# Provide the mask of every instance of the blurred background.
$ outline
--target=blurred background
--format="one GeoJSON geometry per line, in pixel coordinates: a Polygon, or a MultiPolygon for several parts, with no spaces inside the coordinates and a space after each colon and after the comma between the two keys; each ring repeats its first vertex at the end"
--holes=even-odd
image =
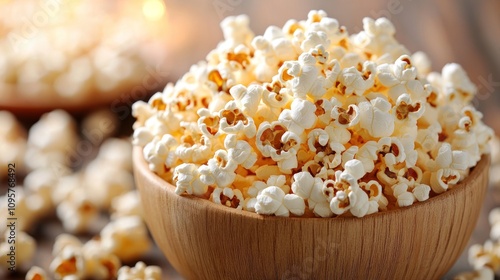
{"type": "MultiPolygon", "coordinates": [[[[98,110],[107,110],[117,121],[118,126],[114,134],[115,138],[130,136],[133,120],[130,107],[135,100],[146,99],[169,82],[175,82],[191,65],[204,58],[223,38],[219,24],[226,16],[246,14],[250,17],[250,25],[256,35],[262,34],[269,25],[283,26],[288,19],[305,20],[309,10],[325,10],[329,17],[336,18],[351,34],[361,31],[363,17],[388,17],[396,28],[396,38],[412,52],[423,51],[430,57],[433,71],[439,71],[446,63],[455,62],[461,64],[480,91],[473,102],[483,112],[486,123],[500,134],[500,11],[500,0],[419,1],[409,0],[385,0],[359,1],[341,0],[321,1],[278,0],[268,1],[219,0],[198,1],[192,0],[92,0],[84,1],[70,0],[18,1],[0,0],[0,110],[6,110],[14,114],[28,130],[41,114],[61,107],[75,117],[79,126],[87,115],[98,110]]],[[[486,201],[480,221],[470,244],[485,242],[489,231],[487,212],[500,204],[500,193],[494,189],[486,201]]],[[[42,250],[37,258],[46,264],[42,257],[49,254],[54,235],[63,230],[53,221],[54,232],[48,232],[47,227],[35,230],[33,234],[41,233],[42,250]]],[[[147,256],[148,261],[161,265],[170,279],[179,279],[174,270],[168,265],[159,251],[155,250],[147,256]]],[[[445,278],[450,279],[457,273],[469,269],[465,253],[445,278]]],[[[18,275],[11,279],[25,279],[18,275]]]]}

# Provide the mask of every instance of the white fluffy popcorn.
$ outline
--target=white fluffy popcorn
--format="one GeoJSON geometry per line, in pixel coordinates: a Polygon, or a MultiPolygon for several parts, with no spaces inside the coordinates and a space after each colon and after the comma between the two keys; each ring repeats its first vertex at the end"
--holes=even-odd
{"type": "Polygon", "coordinates": [[[255,36],[250,30],[248,17],[229,17],[222,23],[224,40],[207,56],[206,60],[195,65],[174,84],[168,84],[163,92],[155,94],[148,102],[136,102],[134,111],[137,121],[134,125],[133,143],[142,147],[151,170],[176,186],[176,194],[186,193],[209,199],[216,203],[267,215],[286,216],[312,216],[329,217],[343,215],[363,216],[424,201],[455,186],[467,177],[470,169],[490,150],[488,143],[493,136],[492,130],[482,122],[482,115],[469,104],[477,90],[459,64],[447,64],[440,73],[431,72],[430,62],[422,52],[412,54],[395,39],[395,27],[387,18],[363,19],[363,31],[349,35],[347,30],[323,11],[311,11],[305,21],[290,20],[282,27],[271,26],[261,35],[255,36]],[[162,139],[169,139],[168,145],[158,146],[162,139]]]}
{"type": "Polygon", "coordinates": [[[136,216],[129,216],[116,219],[104,227],[100,233],[102,248],[107,251],[117,256],[121,260],[125,262],[135,260],[140,257],[150,249],[151,243],[146,226],[140,217],[136,216]]]}
{"type": "Polygon", "coordinates": [[[26,274],[25,279],[26,280],[46,280],[50,279],[47,275],[46,271],[40,267],[36,266],[34,266],[30,268],[26,274]]]}
{"type": "Polygon", "coordinates": [[[118,275],[117,280],[134,280],[138,279],[151,280],[162,280],[162,275],[161,268],[157,266],[148,266],[142,262],[137,262],[134,267],[122,266],[118,271],[118,275]]]}
{"type": "Polygon", "coordinates": [[[71,166],[74,155],[78,153],[76,149],[78,138],[75,121],[69,114],[61,110],[55,110],[42,116],[39,121],[30,128],[29,133],[25,158],[27,166],[31,169],[51,166],[58,164],[65,166],[71,166]]]}

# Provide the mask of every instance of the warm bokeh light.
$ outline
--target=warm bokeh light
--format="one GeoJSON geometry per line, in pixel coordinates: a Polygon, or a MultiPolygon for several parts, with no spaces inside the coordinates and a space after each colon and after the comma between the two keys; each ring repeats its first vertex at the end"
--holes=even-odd
{"type": "Polygon", "coordinates": [[[143,13],[148,20],[155,21],[160,19],[164,16],[165,12],[165,8],[164,3],[160,0],[145,0],[142,7],[143,13]]]}

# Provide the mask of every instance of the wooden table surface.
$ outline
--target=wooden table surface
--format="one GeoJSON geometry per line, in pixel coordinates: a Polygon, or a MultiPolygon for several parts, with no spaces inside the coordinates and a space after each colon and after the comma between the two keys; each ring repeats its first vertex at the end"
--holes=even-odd
{"type": "MultiPolygon", "coordinates": [[[[222,37],[218,24],[225,16],[245,13],[251,17],[251,26],[257,34],[262,34],[266,26],[271,24],[282,26],[287,18],[304,19],[310,9],[323,9],[332,17],[337,18],[341,24],[346,26],[351,33],[361,30],[361,21],[364,16],[376,17],[385,16],[391,19],[396,27],[397,33],[396,37],[412,51],[422,50],[426,52],[433,62],[433,69],[438,70],[448,62],[458,62],[466,69],[472,81],[478,85],[480,93],[474,102],[484,113],[486,123],[500,133],[500,32],[500,0],[464,0],[452,1],[442,0],[434,1],[430,0],[414,1],[410,0],[370,1],[363,2],[346,0],[328,1],[313,0],[308,2],[295,0],[278,0],[266,3],[240,0],[215,0],[209,1],[179,0],[166,1],[167,13],[174,27],[172,35],[174,41],[182,37],[182,42],[177,44],[170,61],[171,81],[175,80],[193,64],[204,57],[222,37]]],[[[41,222],[32,233],[39,242],[35,263],[47,268],[51,260],[50,253],[54,239],[62,230],[60,223],[54,217],[41,222]]],[[[489,232],[487,217],[488,213],[492,208],[500,206],[500,186],[490,186],[488,194],[485,199],[481,215],[469,244],[482,243],[487,239],[489,232]]],[[[143,259],[146,263],[160,265],[164,273],[164,279],[182,279],[168,263],[156,247],[143,259]]],[[[451,279],[459,272],[470,270],[467,260],[467,249],[462,255],[444,279],[451,279]]],[[[123,123],[121,134],[129,136],[131,119],[123,123]]],[[[0,274],[0,279],[24,279],[24,274],[5,275],[0,274]]]]}

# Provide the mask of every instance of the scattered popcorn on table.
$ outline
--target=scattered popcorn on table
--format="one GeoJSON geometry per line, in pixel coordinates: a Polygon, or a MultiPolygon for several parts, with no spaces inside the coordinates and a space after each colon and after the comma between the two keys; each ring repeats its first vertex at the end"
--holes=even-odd
{"type": "Polygon", "coordinates": [[[86,271],[86,264],[81,247],[67,246],[62,249],[55,257],[52,261],[50,265],[50,270],[53,275],[55,279],[83,279],[85,275],[86,271]]]}
{"type": "Polygon", "coordinates": [[[429,60],[423,52],[411,53],[394,38],[395,28],[387,18],[363,19],[363,31],[349,35],[345,28],[321,11],[310,11],[307,20],[298,21],[290,20],[281,28],[271,26],[261,36],[253,36],[246,16],[230,16],[220,24],[225,38],[203,61],[195,65],[180,79],[152,97],[148,103],[139,100],[132,108],[135,118],[133,143],[143,147],[144,157],[151,170],[176,187],[176,193],[208,198],[217,203],[266,215],[287,216],[314,216],[326,217],[350,215],[359,217],[424,201],[454,187],[464,179],[485,153],[489,152],[488,144],[494,132],[482,122],[482,116],[470,103],[477,91],[460,65],[453,63],[445,65],[440,73],[432,72],[429,60]],[[274,176],[283,176],[283,188],[267,181],[274,176]],[[253,178],[253,182],[241,178],[253,178]]]}
{"type": "Polygon", "coordinates": [[[152,244],[148,235],[148,231],[145,224],[139,216],[129,216],[127,217],[122,217],[112,221],[103,228],[100,234],[101,242],[103,250],[105,250],[117,256],[121,260],[125,262],[139,259],[144,253],[148,252],[152,244]]]}
{"type": "Polygon", "coordinates": [[[128,192],[117,197],[113,198],[111,205],[111,219],[116,219],[121,217],[130,216],[138,216],[143,217],[143,215],[141,203],[139,193],[136,189],[132,191],[128,192]]]}
{"type": "Polygon", "coordinates": [[[30,128],[29,133],[25,158],[26,164],[31,170],[43,167],[56,168],[58,165],[63,166],[70,166],[76,164],[75,154],[77,155],[76,147],[78,139],[75,120],[66,112],[61,110],[55,110],[42,116],[39,121],[30,128]]]}
{"type": "Polygon", "coordinates": [[[122,266],[118,271],[118,280],[136,280],[140,279],[147,280],[162,280],[162,275],[161,268],[157,266],[146,266],[146,264],[140,261],[136,263],[135,267],[122,266]]]}
{"type": "Polygon", "coordinates": [[[57,206],[57,215],[61,221],[65,230],[71,233],[78,233],[87,232],[97,220],[99,216],[99,209],[93,201],[93,197],[82,188],[73,190],[66,200],[57,206]]]}

